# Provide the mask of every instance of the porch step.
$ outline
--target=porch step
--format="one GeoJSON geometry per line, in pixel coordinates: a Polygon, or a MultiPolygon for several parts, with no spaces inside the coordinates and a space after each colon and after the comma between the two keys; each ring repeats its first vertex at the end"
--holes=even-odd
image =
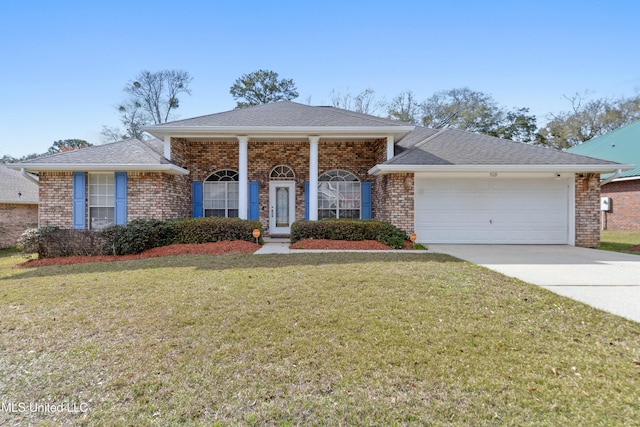
{"type": "Polygon", "coordinates": [[[290,238],[288,237],[265,237],[264,239],[264,243],[290,243],[290,238]]]}

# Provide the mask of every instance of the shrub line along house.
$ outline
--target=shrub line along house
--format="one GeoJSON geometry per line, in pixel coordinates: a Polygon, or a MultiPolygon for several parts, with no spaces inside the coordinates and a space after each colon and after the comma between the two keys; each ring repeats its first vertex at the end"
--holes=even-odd
{"type": "Polygon", "coordinates": [[[208,216],[226,216],[260,220],[269,236],[287,236],[293,220],[333,218],[357,218],[387,221],[408,232],[416,232],[418,243],[445,243],[564,244],[591,247],[599,245],[599,174],[632,168],[632,166],[452,129],[436,130],[331,107],[311,106],[285,101],[151,126],[144,129],[158,139],[143,142],[133,139],[35,159],[11,166],[40,174],[40,225],[96,229],[141,218],[163,219],[208,216]]]}

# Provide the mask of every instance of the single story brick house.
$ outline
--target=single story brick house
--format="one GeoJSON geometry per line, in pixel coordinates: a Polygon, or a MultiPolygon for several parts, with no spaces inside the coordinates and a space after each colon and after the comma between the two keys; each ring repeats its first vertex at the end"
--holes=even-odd
{"type": "Polygon", "coordinates": [[[621,231],[640,231],[640,120],[630,124],[576,146],[569,148],[567,152],[618,162],[631,163],[637,165],[634,169],[601,175],[601,195],[603,199],[601,205],[602,229],[621,231]]]}
{"type": "Polygon", "coordinates": [[[109,224],[123,224],[138,218],[170,219],[183,217],[226,216],[261,220],[267,236],[287,236],[293,220],[333,218],[361,218],[388,221],[410,233],[415,232],[419,243],[450,243],[563,244],[591,247],[599,245],[600,174],[631,166],[451,129],[436,130],[332,107],[312,106],[286,101],[160,124],[145,129],[158,139],[148,141],[128,140],[31,160],[13,166],[40,174],[40,225],[54,224],[64,227],[99,229],[109,224]]]}
{"type": "Polygon", "coordinates": [[[17,240],[26,229],[38,227],[38,183],[37,178],[9,168],[4,165],[0,165],[0,249],[12,247],[16,246],[17,240]]]}

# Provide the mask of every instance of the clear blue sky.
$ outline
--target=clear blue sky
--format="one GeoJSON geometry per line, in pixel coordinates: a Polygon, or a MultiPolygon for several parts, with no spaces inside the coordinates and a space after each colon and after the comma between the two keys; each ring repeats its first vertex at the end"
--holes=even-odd
{"type": "Polygon", "coordinates": [[[438,91],[462,87],[489,93],[502,107],[529,107],[543,125],[548,114],[570,109],[570,104],[562,97],[589,90],[591,98],[631,96],[640,88],[640,2],[615,0],[459,1],[244,1],[123,1],[7,0],[0,3],[0,55],[0,155],[18,156],[47,150],[54,140],[76,138],[99,144],[102,125],[118,126],[118,116],[114,107],[126,97],[122,87],[142,70],[183,69],[193,75],[192,96],[183,97],[177,113],[180,119],[228,110],[236,105],[228,90],[237,77],[259,69],[269,69],[295,81],[300,94],[298,101],[329,105],[331,90],[355,93],[372,87],[378,97],[389,100],[404,90],[412,90],[419,101],[438,91]]]}

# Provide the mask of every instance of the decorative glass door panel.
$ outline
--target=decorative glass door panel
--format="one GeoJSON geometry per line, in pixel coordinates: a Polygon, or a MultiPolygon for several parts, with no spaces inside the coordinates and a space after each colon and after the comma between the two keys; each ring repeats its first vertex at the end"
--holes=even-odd
{"type": "Polygon", "coordinates": [[[270,181],[270,195],[269,202],[270,211],[269,215],[270,219],[270,235],[289,235],[291,223],[295,221],[295,182],[285,181],[270,181]]]}

